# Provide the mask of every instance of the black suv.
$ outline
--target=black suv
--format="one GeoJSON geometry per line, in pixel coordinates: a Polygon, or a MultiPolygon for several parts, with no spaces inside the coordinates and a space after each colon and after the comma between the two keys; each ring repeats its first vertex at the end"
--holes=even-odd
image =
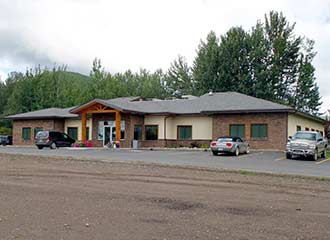
{"type": "Polygon", "coordinates": [[[42,149],[44,147],[49,147],[52,149],[54,149],[60,147],[69,147],[76,141],[70,137],[66,134],[61,132],[53,131],[39,131],[36,136],[35,139],[35,143],[38,148],[38,149],[42,149]]]}
{"type": "Polygon", "coordinates": [[[12,145],[12,136],[4,135],[0,135],[0,145],[6,146],[7,145],[12,145]]]}

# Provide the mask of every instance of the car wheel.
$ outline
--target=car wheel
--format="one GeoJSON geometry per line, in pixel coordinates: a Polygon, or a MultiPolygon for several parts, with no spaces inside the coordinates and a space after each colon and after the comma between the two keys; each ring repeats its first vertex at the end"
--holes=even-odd
{"type": "Polygon", "coordinates": [[[237,147],[236,146],[234,154],[235,156],[239,156],[239,152],[240,154],[239,149],[238,147],[237,147]]]}
{"type": "Polygon", "coordinates": [[[312,157],[313,160],[316,161],[317,161],[318,157],[318,154],[317,149],[312,157]]]}
{"type": "Polygon", "coordinates": [[[43,150],[43,146],[37,146],[37,148],[41,150],[42,148],[43,150]]]}
{"type": "Polygon", "coordinates": [[[57,147],[55,142],[52,142],[50,146],[50,149],[56,149],[57,147]]]}
{"type": "Polygon", "coordinates": [[[245,153],[248,154],[250,151],[250,147],[248,146],[247,145],[245,153]]]}
{"type": "Polygon", "coordinates": [[[321,154],[321,158],[326,158],[326,150],[324,150],[321,154]]]}
{"type": "Polygon", "coordinates": [[[213,155],[216,156],[218,155],[218,152],[216,151],[212,151],[213,155]]]}
{"type": "Polygon", "coordinates": [[[290,153],[286,153],[286,158],[288,159],[292,159],[292,155],[290,153]]]}

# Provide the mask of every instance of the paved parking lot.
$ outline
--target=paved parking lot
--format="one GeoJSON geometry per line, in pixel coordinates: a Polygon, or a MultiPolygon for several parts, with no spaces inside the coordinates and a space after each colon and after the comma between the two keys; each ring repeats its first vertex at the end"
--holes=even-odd
{"type": "Polygon", "coordinates": [[[143,150],[121,149],[59,149],[53,150],[47,149],[39,150],[34,147],[10,147],[0,147],[0,153],[35,155],[51,156],[68,157],[87,160],[118,161],[141,161],[149,163],[156,163],[172,165],[190,166],[223,169],[247,170],[274,173],[283,174],[294,174],[325,177],[330,177],[330,159],[320,159],[316,162],[306,159],[295,159],[287,160],[283,152],[277,151],[253,151],[249,154],[237,157],[229,156],[213,156],[210,152],[175,150],[143,150]]]}

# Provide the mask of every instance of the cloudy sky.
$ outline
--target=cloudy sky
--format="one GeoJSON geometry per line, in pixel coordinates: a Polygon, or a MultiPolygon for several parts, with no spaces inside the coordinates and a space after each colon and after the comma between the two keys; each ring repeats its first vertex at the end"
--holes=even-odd
{"type": "Polygon", "coordinates": [[[96,56],[101,59],[104,67],[112,73],[121,72],[130,69],[136,71],[140,68],[145,68],[152,71],[160,68],[167,69],[172,61],[180,54],[186,57],[189,63],[193,62],[199,42],[212,30],[219,35],[225,33],[231,26],[241,26],[248,31],[259,19],[271,10],[282,11],[291,23],[296,22],[296,33],[316,40],[315,50],[319,53],[313,62],[317,70],[316,75],[323,101],[322,110],[330,109],[330,54],[330,0],[233,0],[229,1],[215,0],[106,0],[0,0],[0,75],[3,80],[10,71],[20,71],[37,64],[45,65],[62,64],[68,65],[69,70],[89,74],[92,61],[96,56]]]}

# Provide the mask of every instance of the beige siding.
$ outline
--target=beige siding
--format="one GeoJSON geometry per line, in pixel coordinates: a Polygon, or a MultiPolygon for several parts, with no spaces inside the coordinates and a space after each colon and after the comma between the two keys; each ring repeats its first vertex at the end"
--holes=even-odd
{"type": "Polygon", "coordinates": [[[309,130],[310,130],[314,129],[315,131],[317,130],[321,132],[324,132],[324,128],[323,124],[308,118],[295,114],[289,114],[288,119],[288,136],[291,136],[296,132],[297,126],[301,126],[301,130],[305,130],[305,128],[309,128],[309,130]]]}
{"type": "MultiPolygon", "coordinates": [[[[81,121],[80,119],[66,119],[64,125],[64,132],[67,133],[68,126],[69,127],[77,127],[78,129],[78,139],[80,142],[82,138],[82,134],[81,121]]],[[[91,140],[92,132],[92,119],[88,119],[87,122],[87,127],[89,127],[89,140],[91,140]]]]}
{"type": "Polygon", "coordinates": [[[166,124],[167,122],[166,128],[167,126],[166,137],[168,139],[177,139],[177,127],[181,125],[192,126],[192,140],[211,140],[212,138],[212,119],[211,117],[203,116],[180,116],[178,117],[171,117],[167,119],[166,124]]]}
{"type": "Polygon", "coordinates": [[[146,125],[158,125],[158,139],[164,139],[164,116],[145,116],[144,123],[146,125]]]}
{"type": "Polygon", "coordinates": [[[182,116],[176,117],[154,116],[145,116],[145,125],[158,125],[159,139],[165,139],[164,128],[165,117],[166,119],[166,139],[170,139],[173,140],[177,139],[177,126],[183,125],[192,126],[192,140],[212,140],[212,118],[205,116],[182,116]]]}

